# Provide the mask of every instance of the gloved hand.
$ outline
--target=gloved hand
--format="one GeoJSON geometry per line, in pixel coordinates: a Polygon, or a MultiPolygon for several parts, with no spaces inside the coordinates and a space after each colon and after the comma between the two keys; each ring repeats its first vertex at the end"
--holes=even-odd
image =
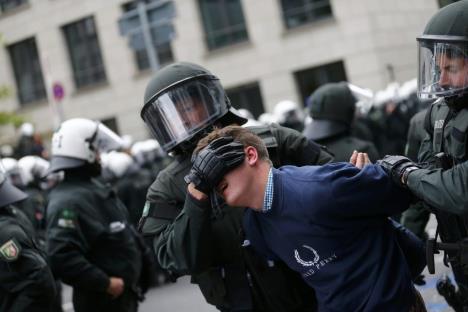
{"type": "Polygon", "coordinates": [[[234,141],[232,137],[220,137],[209,144],[196,155],[193,155],[192,160],[193,164],[189,174],[183,179],[188,183],[193,183],[196,189],[205,194],[209,194],[213,188],[215,188],[222,179],[224,175],[241,164],[244,160],[245,156],[243,144],[234,141]]]}
{"type": "Polygon", "coordinates": [[[402,187],[406,187],[408,177],[409,173],[417,169],[420,169],[421,167],[406,157],[397,155],[387,155],[382,159],[377,161],[376,164],[382,166],[386,172],[390,175],[393,181],[398,185],[402,187]]]}

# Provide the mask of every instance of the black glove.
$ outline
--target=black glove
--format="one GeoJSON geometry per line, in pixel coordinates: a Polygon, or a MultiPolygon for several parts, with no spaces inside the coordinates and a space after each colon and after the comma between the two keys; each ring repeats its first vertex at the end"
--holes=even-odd
{"type": "Polygon", "coordinates": [[[226,173],[240,165],[244,160],[245,156],[243,144],[234,141],[232,137],[220,137],[209,144],[202,150],[197,155],[193,155],[192,160],[193,164],[189,174],[184,178],[187,183],[193,183],[196,189],[206,194],[209,194],[211,190],[217,186],[226,173]]]}
{"type": "Polygon", "coordinates": [[[408,177],[409,173],[417,169],[422,168],[417,164],[412,161],[408,158],[403,156],[393,155],[387,155],[382,159],[377,161],[376,164],[382,166],[385,171],[389,174],[394,182],[398,185],[402,187],[406,187],[408,177]]]}

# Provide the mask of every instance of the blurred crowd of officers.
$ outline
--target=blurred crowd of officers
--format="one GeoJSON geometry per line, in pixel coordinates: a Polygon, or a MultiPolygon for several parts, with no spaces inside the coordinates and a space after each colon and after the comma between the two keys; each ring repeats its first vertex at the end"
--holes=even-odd
{"type": "MultiPolygon", "coordinates": [[[[257,120],[245,109],[235,110],[236,104],[230,102],[218,78],[204,67],[190,63],[174,63],[156,72],[146,88],[141,116],[155,139],[129,144],[101,123],[83,118],[75,118],[63,122],[53,135],[50,152],[45,149],[31,124],[23,124],[18,144],[13,148],[3,147],[0,171],[0,311],[62,311],[60,282],[73,286],[73,304],[75,311],[136,311],[148,288],[189,274],[208,303],[225,312],[317,311],[321,303],[315,300],[314,291],[304,283],[300,275],[282,262],[262,258],[248,243],[243,230],[243,211],[228,206],[216,192],[209,193],[209,208],[203,207],[188,194],[185,178],[192,166],[192,153],[198,141],[214,129],[232,125],[244,125],[264,140],[273,165],[321,165],[332,162],[349,162],[354,150],[366,153],[373,162],[390,155],[404,155],[408,157],[388,158],[388,171],[397,184],[410,190],[414,196],[414,204],[400,216],[388,216],[400,222],[427,243],[429,271],[433,271],[432,253],[442,250],[455,275],[456,288],[446,280],[439,291],[456,311],[468,311],[467,208],[468,180],[467,165],[468,101],[468,0],[463,0],[442,9],[430,20],[422,36],[418,38],[420,58],[418,86],[411,92],[376,103],[362,89],[345,82],[329,83],[321,86],[306,99],[305,108],[289,100],[278,102],[272,114],[264,114],[257,120]],[[437,238],[428,239],[425,229],[431,211],[438,220],[437,238]]],[[[420,284],[425,280],[419,275],[413,282],[420,284]]]]}

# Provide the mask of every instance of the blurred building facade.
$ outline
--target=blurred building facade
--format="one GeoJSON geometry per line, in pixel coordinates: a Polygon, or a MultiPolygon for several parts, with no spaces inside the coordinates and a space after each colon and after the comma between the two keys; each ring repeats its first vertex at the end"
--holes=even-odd
{"type": "MultiPolygon", "coordinates": [[[[174,20],[175,36],[171,44],[155,45],[160,62],[165,64],[175,61],[188,61],[201,64],[220,77],[235,107],[249,109],[256,117],[266,111],[271,111],[279,100],[290,99],[303,104],[306,97],[323,83],[347,80],[357,85],[375,90],[383,89],[390,81],[403,82],[415,77],[417,65],[416,40],[430,16],[440,7],[437,0],[186,0],[173,0],[177,12],[174,20]]],[[[11,89],[10,96],[0,98],[0,111],[14,111],[33,123],[39,133],[51,134],[58,110],[64,118],[83,117],[101,120],[120,134],[130,134],[136,139],[148,138],[149,134],[139,116],[145,87],[152,74],[145,51],[135,52],[129,47],[128,39],[119,35],[118,18],[136,6],[136,1],[120,0],[0,0],[0,87],[11,89]],[[56,106],[49,106],[49,99],[53,99],[55,85],[56,106]]],[[[0,132],[0,144],[15,135],[12,127],[1,127],[0,132]]],[[[143,0],[149,4],[158,0],[143,0]]]]}

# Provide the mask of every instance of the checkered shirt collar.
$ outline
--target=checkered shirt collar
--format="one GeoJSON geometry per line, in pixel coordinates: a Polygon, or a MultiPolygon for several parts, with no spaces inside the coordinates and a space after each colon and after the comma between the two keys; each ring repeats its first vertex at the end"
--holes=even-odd
{"type": "Polygon", "coordinates": [[[262,212],[267,212],[271,209],[273,200],[273,195],[274,191],[273,184],[273,175],[272,168],[270,168],[267,181],[266,188],[265,187],[264,201],[263,205],[262,212]]]}

